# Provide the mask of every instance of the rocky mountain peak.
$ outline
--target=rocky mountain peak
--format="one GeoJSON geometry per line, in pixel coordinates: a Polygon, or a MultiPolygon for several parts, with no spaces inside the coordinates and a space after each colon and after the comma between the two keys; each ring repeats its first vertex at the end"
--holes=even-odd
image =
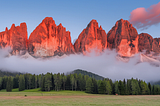
{"type": "Polygon", "coordinates": [[[63,27],[62,24],[60,24],[57,26],[55,25],[55,21],[50,17],[46,17],[35,29],[31,34],[29,38],[28,45],[29,46],[28,49],[30,54],[35,57],[46,57],[58,55],[60,56],[64,54],[70,54],[74,53],[74,49],[72,44],[71,41],[70,33],[67,30],[66,32],[66,28],[63,27]]]}
{"type": "Polygon", "coordinates": [[[102,27],[98,27],[98,22],[95,20],[91,20],[89,24],[87,26],[80,34],[74,45],[75,50],[77,53],[81,53],[85,54],[92,51],[93,50],[97,52],[95,53],[99,53],[98,54],[102,52],[103,50],[107,48],[107,35],[105,31],[105,30],[102,29],[102,27]]]}
{"type": "Polygon", "coordinates": [[[137,31],[129,22],[129,21],[121,19],[117,21],[114,27],[112,27],[112,29],[108,32],[107,36],[108,42],[108,46],[110,49],[114,49],[114,48],[123,56],[132,56],[130,55],[134,54],[138,52],[138,35],[137,31]]]}

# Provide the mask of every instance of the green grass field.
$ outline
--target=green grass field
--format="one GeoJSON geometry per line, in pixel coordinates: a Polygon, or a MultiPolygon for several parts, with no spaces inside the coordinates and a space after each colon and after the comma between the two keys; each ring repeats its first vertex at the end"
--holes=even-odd
{"type": "Polygon", "coordinates": [[[160,106],[160,95],[138,95],[130,96],[132,95],[127,96],[113,95],[106,95],[88,94],[87,93],[80,91],[58,91],[43,92],[38,90],[40,90],[38,87],[37,89],[27,90],[19,92],[18,89],[13,89],[12,92],[6,92],[5,90],[1,90],[0,93],[0,106],[58,106],[91,106],[129,106],[160,106]]]}

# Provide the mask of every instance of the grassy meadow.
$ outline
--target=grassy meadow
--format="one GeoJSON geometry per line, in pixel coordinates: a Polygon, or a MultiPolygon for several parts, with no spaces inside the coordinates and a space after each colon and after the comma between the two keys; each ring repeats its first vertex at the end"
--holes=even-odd
{"type": "Polygon", "coordinates": [[[19,92],[18,89],[13,89],[12,92],[6,92],[6,90],[1,90],[0,93],[0,106],[58,106],[91,106],[107,106],[105,105],[112,106],[129,106],[127,105],[134,106],[160,106],[160,95],[129,95],[125,96],[117,95],[104,95],[92,94],[88,94],[82,91],[58,91],[43,92],[38,88],[36,89],[27,90],[19,92]]]}

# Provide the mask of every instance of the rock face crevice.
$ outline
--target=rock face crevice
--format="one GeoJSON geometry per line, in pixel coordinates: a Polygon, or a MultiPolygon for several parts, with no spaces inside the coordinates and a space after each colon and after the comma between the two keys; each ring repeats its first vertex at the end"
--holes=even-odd
{"type": "Polygon", "coordinates": [[[36,28],[31,34],[28,41],[28,50],[31,55],[35,57],[45,57],[56,56],[56,55],[60,56],[64,54],[70,54],[74,53],[74,48],[71,42],[70,32],[65,30],[67,29],[63,27],[62,24],[59,24],[57,27],[54,20],[50,17],[46,17],[36,28]]]}
{"type": "Polygon", "coordinates": [[[106,30],[103,30],[101,26],[99,28],[98,23],[96,20],[92,20],[87,26],[80,34],[78,38],[74,44],[75,52],[78,53],[82,53],[84,54],[89,53],[93,50],[98,54],[102,52],[103,50],[107,49],[107,35],[105,31],[106,30]]]}

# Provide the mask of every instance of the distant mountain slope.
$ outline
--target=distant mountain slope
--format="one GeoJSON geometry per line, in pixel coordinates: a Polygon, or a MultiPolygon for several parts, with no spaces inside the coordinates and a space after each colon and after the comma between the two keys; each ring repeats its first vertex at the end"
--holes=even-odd
{"type": "Polygon", "coordinates": [[[22,74],[23,73],[15,72],[3,71],[0,70],[0,77],[9,76],[14,76],[22,74]]]}
{"type": "Polygon", "coordinates": [[[159,85],[160,87],[160,79],[159,81],[155,81],[154,83],[154,81],[150,82],[152,86],[153,85],[159,85]]]}
{"type": "Polygon", "coordinates": [[[76,70],[75,70],[71,72],[72,74],[75,73],[80,74],[80,73],[84,75],[88,75],[88,76],[96,79],[97,80],[103,80],[105,78],[103,77],[98,75],[91,72],[88,72],[84,70],[78,69],[76,70]]]}

